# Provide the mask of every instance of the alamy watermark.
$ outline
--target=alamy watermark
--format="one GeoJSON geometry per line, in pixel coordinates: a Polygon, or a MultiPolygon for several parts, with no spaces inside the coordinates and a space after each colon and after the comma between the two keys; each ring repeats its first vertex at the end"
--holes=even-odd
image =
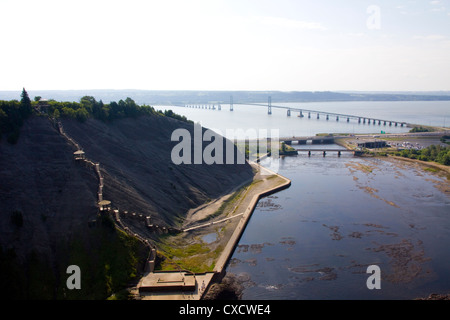
{"type": "Polygon", "coordinates": [[[193,137],[188,129],[181,128],[177,129],[172,132],[171,141],[179,143],[172,148],[171,155],[171,160],[175,165],[186,164],[223,164],[230,165],[246,163],[246,159],[250,162],[257,162],[260,158],[269,154],[272,161],[270,166],[273,171],[277,172],[279,167],[279,129],[273,129],[269,130],[263,129],[226,129],[225,133],[220,130],[214,130],[202,128],[201,124],[194,124],[193,137]]]}
{"type": "Polygon", "coordinates": [[[69,290],[77,289],[81,289],[81,270],[79,266],[75,265],[71,265],[67,267],[66,272],[68,274],[72,274],[67,278],[66,282],[66,285],[69,290]]]}
{"type": "Polygon", "coordinates": [[[369,15],[366,21],[366,25],[369,30],[380,30],[381,28],[381,8],[377,5],[370,5],[366,10],[367,14],[369,14],[369,15]]]}
{"type": "Polygon", "coordinates": [[[376,289],[381,289],[381,270],[379,266],[375,265],[371,265],[367,268],[366,272],[371,274],[368,278],[366,282],[366,284],[367,288],[371,290],[376,289]]]}

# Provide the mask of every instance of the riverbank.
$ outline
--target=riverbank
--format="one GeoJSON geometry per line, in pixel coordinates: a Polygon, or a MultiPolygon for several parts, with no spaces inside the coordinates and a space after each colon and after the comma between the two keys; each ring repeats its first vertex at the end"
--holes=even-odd
{"type": "Polygon", "coordinates": [[[264,197],[290,186],[290,180],[255,163],[251,163],[255,173],[252,181],[227,195],[216,200],[210,202],[210,206],[202,206],[191,212],[185,224],[184,232],[176,235],[168,235],[157,245],[160,264],[156,271],[143,276],[137,287],[140,299],[149,300],[162,299],[166,300],[177,299],[201,299],[212,283],[222,278],[227,264],[259,200],[264,197]],[[188,277],[195,279],[191,288],[182,287],[188,277]],[[165,279],[177,277],[176,281],[165,281],[171,284],[172,288],[167,287],[163,290],[165,279]],[[179,286],[174,285],[178,280],[179,286]],[[186,288],[190,292],[183,292],[186,288]]]}
{"type": "Polygon", "coordinates": [[[347,156],[337,157],[332,155],[325,157],[287,157],[278,171],[292,180],[292,187],[271,198],[271,208],[258,208],[249,224],[227,269],[227,275],[222,283],[226,292],[235,291],[243,300],[262,299],[409,299],[428,296],[431,292],[448,293],[446,266],[447,254],[445,245],[448,241],[448,192],[450,184],[442,173],[431,171],[417,163],[388,157],[370,157],[364,158],[347,156]],[[366,267],[373,264],[379,265],[383,273],[382,290],[372,291],[366,289],[366,267]]]}

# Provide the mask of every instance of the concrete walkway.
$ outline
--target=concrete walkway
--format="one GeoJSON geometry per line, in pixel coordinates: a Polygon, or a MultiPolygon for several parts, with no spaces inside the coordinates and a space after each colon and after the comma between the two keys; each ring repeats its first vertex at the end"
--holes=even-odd
{"type": "MultiPolygon", "coordinates": [[[[205,291],[211,284],[213,278],[222,275],[225,270],[227,264],[233,253],[258,202],[261,198],[277,192],[290,186],[290,180],[266,168],[262,167],[258,164],[252,163],[258,170],[253,183],[244,194],[238,205],[234,208],[233,212],[241,212],[230,217],[193,227],[184,230],[186,232],[200,228],[206,227],[232,219],[239,218],[239,222],[228,240],[224,249],[216,261],[213,272],[195,275],[195,290],[183,293],[182,289],[178,290],[162,292],[158,290],[171,290],[169,283],[165,288],[158,288],[154,289],[155,280],[174,272],[157,272],[147,274],[140,282],[138,286],[141,298],[145,300],[197,300],[201,299],[205,291]],[[152,291],[146,293],[146,286],[152,291]]],[[[184,273],[185,279],[193,274],[184,273]]],[[[184,277],[178,272],[180,279],[184,277]]],[[[162,287],[165,281],[160,281],[162,287]]],[[[180,285],[182,280],[178,280],[180,285]]]]}

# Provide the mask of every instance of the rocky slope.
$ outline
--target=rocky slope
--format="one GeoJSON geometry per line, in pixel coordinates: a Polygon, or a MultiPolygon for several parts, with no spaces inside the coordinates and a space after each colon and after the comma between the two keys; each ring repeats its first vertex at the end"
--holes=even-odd
{"type": "MultiPolygon", "coordinates": [[[[91,119],[83,123],[69,120],[62,120],[65,131],[81,145],[90,160],[100,163],[105,185],[103,193],[104,199],[111,200],[113,205],[123,210],[151,215],[154,222],[168,226],[176,226],[180,224],[190,209],[221,195],[253,176],[250,165],[174,165],[171,160],[171,150],[177,143],[169,140],[174,129],[185,128],[193,134],[192,124],[161,116],[146,116],[135,119],[122,119],[107,123],[91,119]]],[[[88,222],[96,217],[98,180],[93,169],[81,165],[73,160],[74,146],[67,142],[49,120],[43,117],[32,117],[22,126],[19,142],[15,145],[10,145],[3,139],[0,143],[0,246],[4,252],[12,248],[19,262],[26,261],[31,252],[37,252],[40,257],[46,257],[50,264],[57,265],[56,253],[75,233],[88,228],[88,222]],[[13,212],[19,212],[21,219],[13,220],[13,212]]]]}
{"type": "MultiPolygon", "coordinates": [[[[176,165],[171,161],[171,150],[179,141],[171,141],[172,132],[179,128],[185,128],[194,136],[192,124],[187,123],[164,117],[143,117],[136,119],[121,119],[108,124],[94,120],[89,120],[84,123],[80,123],[76,121],[63,121],[64,130],[74,139],[80,143],[88,158],[95,162],[99,162],[105,180],[104,199],[110,200],[114,206],[122,210],[133,211],[151,216],[156,223],[169,226],[175,226],[180,224],[189,209],[196,207],[209,200],[223,194],[252,176],[252,171],[249,165],[186,164],[176,165]]],[[[209,143],[205,142],[204,147],[209,143]]]]}
{"type": "Polygon", "coordinates": [[[89,220],[95,217],[97,211],[96,204],[96,198],[97,180],[94,172],[81,167],[74,162],[72,157],[73,149],[51,124],[46,118],[30,118],[21,129],[21,137],[16,145],[10,145],[3,139],[0,144],[0,243],[4,249],[14,248],[20,259],[26,256],[32,249],[36,249],[42,254],[49,254],[56,242],[66,239],[72,231],[81,226],[85,226],[89,220]],[[22,226],[12,223],[11,216],[14,211],[20,212],[23,220],[22,226]]]}

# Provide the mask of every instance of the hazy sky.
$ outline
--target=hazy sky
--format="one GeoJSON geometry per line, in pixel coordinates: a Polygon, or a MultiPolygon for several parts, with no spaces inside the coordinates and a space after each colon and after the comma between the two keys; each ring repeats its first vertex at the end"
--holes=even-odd
{"type": "Polygon", "coordinates": [[[357,0],[317,0],[313,1],[291,0],[128,0],[124,1],[98,0],[0,0],[0,90],[80,89],[214,90],[268,90],[297,91],[346,90],[450,90],[450,0],[418,1],[396,0],[369,1],[357,0]]]}

